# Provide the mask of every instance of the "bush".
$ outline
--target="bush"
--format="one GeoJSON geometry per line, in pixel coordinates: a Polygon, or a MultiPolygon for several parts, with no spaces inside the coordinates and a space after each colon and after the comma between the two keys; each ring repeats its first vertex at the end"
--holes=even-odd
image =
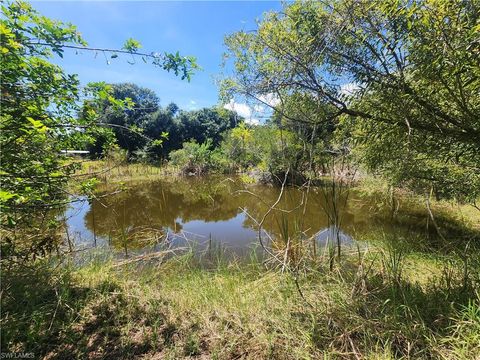
{"type": "Polygon", "coordinates": [[[122,149],[117,145],[112,145],[104,154],[104,158],[107,162],[108,163],[112,163],[118,165],[127,163],[128,159],[128,154],[127,150],[122,149]]]}
{"type": "Polygon", "coordinates": [[[170,152],[170,163],[175,166],[177,166],[182,174],[195,175],[201,175],[206,173],[211,170],[222,172],[226,171],[228,168],[228,162],[224,154],[218,149],[211,149],[212,145],[211,140],[207,140],[207,142],[200,144],[193,140],[183,144],[182,149],[170,152]]]}
{"type": "MultiPolygon", "coordinates": [[[[305,146],[305,142],[294,132],[269,125],[249,127],[242,124],[238,127],[233,129],[226,134],[221,145],[222,152],[227,158],[230,163],[232,168],[258,173],[259,171],[268,174],[267,178],[274,180],[282,179],[288,168],[291,177],[290,181],[295,182],[295,178],[299,177],[308,170],[309,160],[309,154],[305,146]]],[[[316,145],[313,156],[315,161],[319,162],[319,157],[316,153],[320,153],[321,149],[316,145]]]]}

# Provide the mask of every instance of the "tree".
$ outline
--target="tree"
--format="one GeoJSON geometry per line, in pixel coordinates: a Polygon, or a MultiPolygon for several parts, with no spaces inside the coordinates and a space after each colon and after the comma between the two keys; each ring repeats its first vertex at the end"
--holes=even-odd
{"type": "Polygon", "coordinates": [[[183,138],[179,128],[178,123],[175,118],[175,115],[178,111],[178,106],[172,102],[164,109],[160,109],[150,116],[148,121],[145,125],[144,134],[153,139],[163,139],[161,146],[156,146],[149,149],[150,156],[153,160],[157,160],[160,158],[166,158],[170,151],[178,149],[182,146],[183,138]]]}
{"type": "Polygon", "coordinates": [[[223,133],[237,124],[242,118],[232,111],[216,107],[202,109],[194,111],[181,111],[175,103],[169,103],[165,109],[160,107],[158,98],[152,90],[138,86],[134,84],[118,84],[106,85],[111,92],[111,96],[115,101],[128,102],[131,106],[122,108],[110,103],[108,99],[102,102],[96,101],[94,105],[89,99],[84,104],[80,117],[92,110],[96,113],[101,124],[112,128],[108,131],[104,129],[91,134],[93,139],[89,149],[96,158],[106,150],[106,146],[113,143],[111,139],[119,146],[129,152],[130,156],[141,155],[155,161],[166,158],[170,152],[181,148],[183,143],[192,140],[203,143],[211,139],[213,147],[217,147],[223,138],[223,133]]]}
{"type": "Polygon", "coordinates": [[[60,152],[74,142],[84,142],[98,125],[95,108],[98,104],[107,101],[119,109],[133,106],[130,100],[119,101],[112,96],[110,88],[102,83],[92,84],[83,89],[83,93],[91,99],[90,106],[83,109],[83,116],[76,116],[80,110],[79,99],[82,92],[77,76],[66,74],[60,67],[48,61],[55,55],[62,57],[65,49],[82,49],[112,54],[112,58],[124,53],[134,56],[141,56],[147,61],[166,70],[173,71],[187,80],[197,66],[193,58],[184,58],[176,54],[146,54],[138,52],[140,44],[132,39],[127,40],[123,48],[119,50],[89,48],[74,26],[39,15],[28,3],[19,1],[2,4],[2,18],[0,23],[2,76],[1,89],[1,117],[0,140],[2,151],[1,171],[2,185],[0,196],[2,227],[2,257],[13,255],[27,257],[52,248],[55,244],[55,233],[59,225],[52,210],[62,208],[68,200],[65,187],[77,166],[74,162],[65,161],[60,152]],[[44,233],[40,229],[50,229],[44,233]]]}
{"type": "Polygon", "coordinates": [[[168,104],[166,108],[166,110],[171,116],[175,116],[179,110],[179,109],[178,105],[172,102],[173,103],[168,104]]]}
{"type": "Polygon", "coordinates": [[[399,171],[387,173],[392,181],[403,182],[428,176],[423,188],[446,185],[438,174],[446,171],[454,195],[461,195],[471,200],[480,194],[479,172],[480,166],[480,67],[478,61],[480,50],[478,17],[479,7],[477,1],[400,1],[396,0],[376,1],[331,0],[324,2],[297,2],[285,5],[282,12],[273,12],[266,15],[255,32],[238,32],[226,38],[228,54],[234,60],[235,76],[223,80],[223,93],[226,98],[240,94],[263,102],[266,95],[273,94],[281,100],[274,108],[284,117],[293,121],[316,123],[314,112],[306,111],[300,116],[283,105],[288,96],[302,96],[313,99],[327,110],[322,117],[326,122],[347,117],[358,131],[349,131],[365,147],[374,142],[377,164],[389,164],[390,169],[394,170],[394,164],[401,156],[409,165],[397,167],[399,171]],[[392,158],[389,150],[397,140],[400,145],[399,157],[392,158]],[[379,151],[377,137],[383,137],[390,146],[379,151]],[[420,167],[414,167],[417,158],[425,158],[420,167]],[[472,184],[466,193],[461,189],[468,183],[472,184]],[[459,178],[452,175],[459,172],[464,173],[459,178]],[[402,171],[407,167],[414,171],[402,171]]]}
{"type": "Polygon", "coordinates": [[[216,148],[222,139],[222,134],[227,130],[232,128],[241,120],[235,112],[214,107],[212,108],[204,108],[199,110],[187,112],[181,112],[179,116],[180,127],[185,140],[195,139],[199,143],[203,143],[210,139],[212,140],[212,143],[216,148]]]}
{"type": "Polygon", "coordinates": [[[133,106],[122,109],[118,109],[114,104],[109,104],[107,100],[96,109],[99,122],[111,127],[115,135],[118,145],[122,148],[127,150],[131,153],[146,146],[149,139],[143,134],[143,130],[151,121],[151,117],[159,110],[159,99],[152,90],[130,83],[123,83],[121,84],[114,84],[110,85],[112,95],[114,99],[122,101],[131,101],[133,106]]]}

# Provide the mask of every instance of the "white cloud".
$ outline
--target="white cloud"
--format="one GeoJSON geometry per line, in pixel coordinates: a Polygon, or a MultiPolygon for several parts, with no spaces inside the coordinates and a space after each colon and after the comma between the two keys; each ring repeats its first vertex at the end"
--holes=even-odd
{"type": "Polygon", "coordinates": [[[252,111],[250,107],[245,103],[238,103],[231,99],[228,103],[224,105],[224,108],[233,111],[237,112],[240,116],[247,118],[251,117],[252,113],[252,111]]]}
{"type": "Polygon", "coordinates": [[[246,103],[236,102],[232,98],[226,105],[225,103],[224,108],[235,112],[244,118],[246,123],[256,125],[260,123],[259,118],[267,116],[271,113],[271,107],[275,107],[280,103],[280,99],[272,93],[267,93],[269,94],[258,96],[259,103],[252,105],[246,103]]]}
{"type": "Polygon", "coordinates": [[[188,110],[196,110],[198,109],[197,102],[198,101],[193,100],[189,100],[188,106],[188,110]]]}
{"type": "Polygon", "coordinates": [[[255,118],[251,118],[249,119],[245,119],[245,121],[247,124],[254,125],[259,125],[259,120],[255,118]]]}
{"type": "Polygon", "coordinates": [[[267,93],[269,94],[259,96],[259,100],[263,103],[267,104],[268,106],[273,107],[277,106],[280,102],[280,100],[276,95],[272,93],[267,93]]]}
{"type": "Polygon", "coordinates": [[[351,83],[342,84],[340,87],[339,93],[343,95],[350,96],[354,95],[355,93],[356,92],[361,89],[360,85],[354,82],[349,82],[351,83]]]}
{"type": "Polygon", "coordinates": [[[253,108],[254,111],[257,112],[263,113],[265,111],[265,107],[261,105],[254,105],[253,108]]]}
{"type": "Polygon", "coordinates": [[[234,111],[239,115],[245,118],[245,122],[249,124],[259,124],[259,120],[253,117],[253,112],[251,107],[245,103],[238,103],[231,99],[228,103],[224,105],[224,108],[228,110],[234,111]]]}

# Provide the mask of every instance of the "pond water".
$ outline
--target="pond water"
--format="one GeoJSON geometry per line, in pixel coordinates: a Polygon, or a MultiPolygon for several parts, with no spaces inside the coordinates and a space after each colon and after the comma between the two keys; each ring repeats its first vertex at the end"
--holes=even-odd
{"type": "MultiPolygon", "coordinates": [[[[65,214],[70,236],[78,247],[108,247],[120,254],[128,255],[147,252],[165,248],[165,244],[175,247],[193,243],[198,250],[214,245],[230,253],[246,254],[259,246],[258,223],[279,197],[280,187],[244,183],[237,177],[213,177],[202,178],[168,178],[156,181],[127,184],[124,190],[114,195],[106,196],[113,189],[106,189],[98,193],[98,199],[90,202],[85,200],[72,203],[65,214]]],[[[356,192],[345,188],[332,191],[331,187],[313,187],[309,190],[291,187],[286,188],[278,204],[265,218],[261,234],[264,242],[272,246],[272,242],[286,243],[289,239],[308,239],[320,246],[339,238],[343,244],[353,244],[357,235],[373,227],[385,226],[388,213],[380,217],[374,200],[359,196],[356,192]],[[338,212],[337,218],[331,215],[338,212]]]]}

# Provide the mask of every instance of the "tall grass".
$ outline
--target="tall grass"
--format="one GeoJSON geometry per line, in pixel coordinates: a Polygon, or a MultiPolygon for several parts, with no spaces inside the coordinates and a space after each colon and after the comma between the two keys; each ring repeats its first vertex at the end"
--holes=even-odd
{"type": "Polygon", "coordinates": [[[420,358],[474,359],[480,355],[478,344],[480,317],[478,288],[470,277],[466,280],[462,277],[463,271],[455,265],[455,274],[445,279],[440,265],[433,276],[419,283],[412,269],[421,268],[428,259],[404,250],[393,249],[345,252],[340,265],[330,272],[328,261],[314,262],[300,274],[298,280],[305,299],[300,296],[293,278],[288,273],[265,268],[262,261],[252,254],[250,261],[222,261],[222,252],[212,244],[210,253],[201,255],[213,261],[207,263],[192,250],[184,255],[158,261],[128,263],[121,265],[102,255],[88,255],[80,268],[72,264],[38,261],[28,268],[11,267],[2,273],[2,351],[33,351],[37,356],[58,359],[84,358],[129,359],[136,357],[173,359],[195,357],[226,359],[238,358],[259,359],[350,358],[420,358]]]}
{"type": "MultiPolygon", "coordinates": [[[[338,236],[327,244],[321,257],[314,240],[305,238],[300,220],[290,223],[282,216],[277,223],[280,237],[274,244],[285,265],[281,271],[254,252],[243,261],[226,258],[224,249],[211,239],[205,253],[192,248],[182,256],[151,258],[120,263],[102,253],[86,253],[83,259],[59,258],[42,259],[28,264],[2,264],[1,344],[3,352],[33,352],[37,358],[59,359],[86,358],[119,359],[146,358],[176,359],[197,357],[222,359],[480,359],[480,257],[470,234],[448,248],[443,244],[419,243],[419,239],[408,232],[394,232],[391,237],[380,231],[368,234],[370,245],[366,248],[341,248],[338,236]]],[[[337,230],[341,222],[338,211],[346,193],[335,188],[336,196],[328,209],[330,222],[337,230]]],[[[133,168],[119,170],[119,178],[132,176],[133,168]]],[[[124,243],[129,241],[125,232],[124,243]]]]}

